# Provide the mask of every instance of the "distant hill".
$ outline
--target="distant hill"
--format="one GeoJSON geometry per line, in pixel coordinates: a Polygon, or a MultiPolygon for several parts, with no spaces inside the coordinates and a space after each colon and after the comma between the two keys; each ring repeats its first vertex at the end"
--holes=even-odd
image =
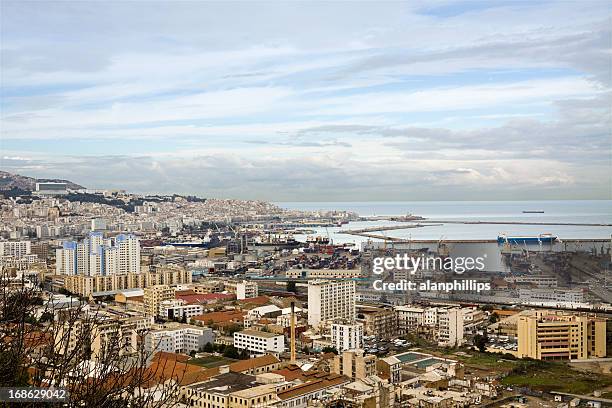
{"type": "Polygon", "coordinates": [[[30,191],[34,191],[37,182],[53,182],[66,183],[68,189],[76,190],[86,188],[82,186],[67,180],[57,179],[37,179],[30,177],[9,173],[4,171],[0,171],[0,190],[9,190],[14,189],[30,191]]]}

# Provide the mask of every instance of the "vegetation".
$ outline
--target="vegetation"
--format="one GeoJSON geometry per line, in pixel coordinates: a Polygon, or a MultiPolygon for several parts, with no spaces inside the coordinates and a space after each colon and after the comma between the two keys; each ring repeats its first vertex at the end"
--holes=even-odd
{"type": "Polygon", "coordinates": [[[573,369],[565,363],[559,362],[549,362],[537,360],[525,359],[517,361],[517,363],[507,376],[502,379],[502,383],[507,386],[524,387],[530,388],[534,390],[546,392],[554,391],[578,394],[589,394],[596,390],[604,388],[612,385],[612,376],[607,374],[602,374],[595,376],[589,373],[578,371],[573,369]]]}
{"type": "Polygon", "coordinates": [[[210,355],[212,356],[208,356],[200,358],[193,358],[188,361],[189,364],[201,366],[207,368],[212,368],[220,366],[229,364],[236,361],[236,359],[231,359],[226,357],[218,356],[210,355]]]}
{"type": "Polygon", "coordinates": [[[297,289],[296,282],[292,281],[287,281],[286,286],[286,291],[288,292],[297,293],[297,289]]]}
{"type": "MultiPolygon", "coordinates": [[[[150,364],[155,352],[147,350],[144,342],[126,343],[123,336],[119,335],[119,321],[112,321],[95,309],[84,303],[62,311],[61,319],[53,319],[56,313],[51,304],[41,300],[40,287],[14,289],[7,284],[8,272],[0,272],[0,387],[30,386],[37,387],[60,384],[70,390],[70,406],[97,407],[163,407],[178,399],[178,387],[170,386],[180,382],[184,373],[176,368],[176,361],[166,360],[156,366],[150,364]],[[111,329],[109,336],[99,337],[100,326],[111,329]],[[161,372],[169,382],[162,383],[158,380],[161,372]],[[94,339],[101,339],[94,351],[94,339]]],[[[147,330],[138,330],[137,335],[144,338],[147,334],[147,330]]]]}
{"type": "Polygon", "coordinates": [[[478,348],[480,352],[485,352],[488,341],[489,340],[487,335],[486,333],[483,335],[477,334],[473,339],[473,344],[478,348]]]}
{"type": "Polygon", "coordinates": [[[330,346],[327,346],[322,349],[323,354],[324,353],[333,353],[337,355],[338,354],[338,350],[334,347],[330,346]]]}

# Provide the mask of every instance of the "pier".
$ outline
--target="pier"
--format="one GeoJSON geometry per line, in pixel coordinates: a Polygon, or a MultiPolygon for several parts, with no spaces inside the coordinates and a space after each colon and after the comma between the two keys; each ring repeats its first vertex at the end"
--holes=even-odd
{"type": "Polygon", "coordinates": [[[378,226],[359,229],[340,230],[336,233],[343,234],[354,235],[378,239],[395,240],[382,235],[370,234],[372,232],[377,232],[427,227],[428,226],[442,226],[445,224],[482,225],[528,225],[551,226],[574,226],[597,227],[612,227],[612,224],[600,223],[566,223],[562,222],[514,221],[477,221],[433,220],[420,220],[416,223],[388,226],[378,226]]]}

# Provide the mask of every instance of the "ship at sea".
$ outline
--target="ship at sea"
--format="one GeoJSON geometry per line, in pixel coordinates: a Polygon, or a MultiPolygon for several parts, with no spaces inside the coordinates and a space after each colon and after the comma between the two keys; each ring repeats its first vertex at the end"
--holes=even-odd
{"type": "Polygon", "coordinates": [[[497,239],[498,244],[525,245],[551,244],[558,241],[558,237],[551,234],[541,234],[537,236],[507,236],[504,234],[500,234],[497,239]]]}

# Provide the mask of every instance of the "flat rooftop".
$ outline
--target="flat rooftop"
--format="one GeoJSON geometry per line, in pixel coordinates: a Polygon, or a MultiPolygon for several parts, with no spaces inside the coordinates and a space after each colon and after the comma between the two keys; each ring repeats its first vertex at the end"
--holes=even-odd
{"type": "Polygon", "coordinates": [[[233,392],[240,391],[258,386],[255,376],[232,372],[230,372],[214,377],[209,380],[191,385],[190,388],[194,391],[221,394],[226,395],[233,392]]]}
{"type": "Polygon", "coordinates": [[[284,335],[254,330],[244,330],[236,333],[237,334],[241,334],[251,336],[268,338],[272,338],[282,336],[284,335]]]}

